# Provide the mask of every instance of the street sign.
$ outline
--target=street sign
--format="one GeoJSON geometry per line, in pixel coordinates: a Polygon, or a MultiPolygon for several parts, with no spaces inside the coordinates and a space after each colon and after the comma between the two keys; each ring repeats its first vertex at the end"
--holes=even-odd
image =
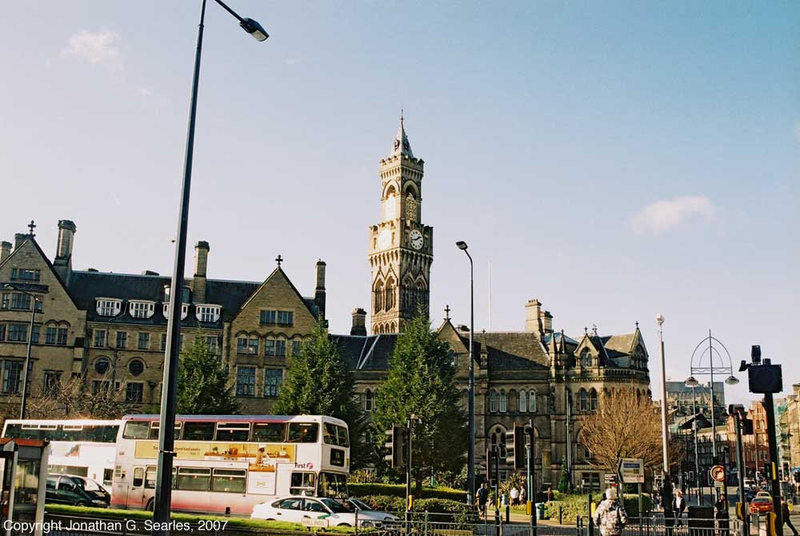
{"type": "Polygon", "coordinates": [[[604,475],[605,483],[611,485],[616,485],[617,483],[617,479],[616,475],[608,473],[604,475]]]}
{"type": "Polygon", "coordinates": [[[723,482],[725,475],[724,467],[720,465],[714,465],[710,470],[710,475],[712,479],[718,482],[723,482]]]}
{"type": "Polygon", "coordinates": [[[641,484],[645,482],[644,466],[643,459],[624,458],[620,461],[619,472],[623,483],[628,484],[641,484]]]}

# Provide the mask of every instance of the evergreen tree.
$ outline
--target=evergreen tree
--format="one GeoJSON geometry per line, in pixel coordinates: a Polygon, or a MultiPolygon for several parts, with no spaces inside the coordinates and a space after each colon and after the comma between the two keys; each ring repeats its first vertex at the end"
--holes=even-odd
{"type": "Polygon", "coordinates": [[[353,374],[329,337],[324,322],[318,322],[314,329],[311,339],[303,343],[300,355],[291,356],[285,379],[272,409],[273,413],[291,415],[304,414],[327,415],[341,419],[348,424],[351,442],[351,469],[360,468],[366,461],[363,445],[363,427],[361,411],[354,401],[353,374]]]}
{"type": "Polygon", "coordinates": [[[467,444],[466,416],[458,407],[459,394],[454,381],[455,369],[448,344],[438,338],[437,334],[431,331],[425,315],[421,311],[404,327],[404,331],[398,337],[391,361],[387,380],[377,391],[375,411],[372,416],[375,437],[382,441],[385,437],[383,432],[395,424],[405,426],[412,413],[422,421],[414,426],[413,445],[413,475],[419,493],[424,478],[439,472],[459,472],[464,464],[467,444]]]}
{"type": "Polygon", "coordinates": [[[178,367],[177,388],[177,412],[181,414],[197,414],[216,415],[237,414],[240,409],[239,403],[234,396],[233,385],[229,384],[229,373],[217,355],[210,350],[203,336],[196,335],[191,346],[182,350],[178,367]]]}
{"type": "Polygon", "coordinates": [[[573,488],[571,480],[569,471],[565,463],[562,463],[560,476],[557,488],[559,492],[566,494],[571,492],[573,488]]]}

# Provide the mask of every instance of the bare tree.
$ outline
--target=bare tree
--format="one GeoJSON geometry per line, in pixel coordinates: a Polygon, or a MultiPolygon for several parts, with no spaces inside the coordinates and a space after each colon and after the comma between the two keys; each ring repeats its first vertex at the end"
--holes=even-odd
{"type": "Polygon", "coordinates": [[[112,419],[119,418],[127,413],[135,412],[134,405],[125,401],[124,391],[118,391],[108,378],[102,378],[97,382],[90,385],[83,378],[74,377],[54,385],[47,389],[32,394],[27,403],[26,418],[83,418],[112,419]]]}
{"type": "MultiPolygon", "coordinates": [[[[663,460],[661,424],[658,405],[645,395],[637,395],[636,389],[623,389],[602,397],[597,412],[586,418],[578,440],[591,452],[590,463],[604,469],[610,473],[615,473],[621,458],[641,458],[647,468],[661,467],[663,460]]],[[[682,454],[681,446],[677,441],[669,445],[671,465],[677,464],[682,454]]]]}

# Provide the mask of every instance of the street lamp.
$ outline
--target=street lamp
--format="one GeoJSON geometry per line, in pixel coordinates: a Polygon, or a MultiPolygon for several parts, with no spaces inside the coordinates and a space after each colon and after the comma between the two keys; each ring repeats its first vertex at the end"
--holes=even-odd
{"type": "Polygon", "coordinates": [[[665,483],[669,478],[669,465],[668,442],[667,415],[666,402],[667,404],[666,390],[664,346],[662,328],[665,319],[661,313],[657,313],[656,320],[658,325],[659,343],[659,348],[661,371],[662,405],[661,403],[662,431],[662,444],[663,466],[665,477],[665,483]]]}
{"type": "Polygon", "coordinates": [[[469,372],[468,395],[468,426],[469,430],[468,451],[468,503],[471,507],[474,503],[475,487],[475,473],[474,469],[475,459],[475,419],[474,396],[475,385],[474,372],[474,355],[473,351],[474,325],[474,272],[473,259],[469,253],[467,243],[463,241],[456,242],[457,247],[467,255],[470,265],[470,321],[469,344],[469,372]]]}
{"type": "MultiPolygon", "coordinates": [[[[186,147],[184,171],[179,212],[174,267],[171,281],[169,301],[169,311],[160,415],[159,447],[153,519],[156,527],[168,527],[171,507],[171,480],[174,451],[174,431],[177,382],[177,370],[179,346],[183,281],[185,265],[186,241],[195,126],[199,78],[206,0],[202,0],[194,66],[186,147]]],[[[268,35],[261,25],[251,19],[241,17],[220,0],[214,0],[239,21],[241,27],[259,41],[267,40],[268,35]]],[[[155,529],[153,534],[167,534],[167,529],[155,529]]]]}
{"type": "MultiPolygon", "coordinates": [[[[698,497],[702,497],[700,490],[701,488],[700,483],[699,458],[698,449],[697,426],[697,418],[696,395],[695,390],[699,383],[697,379],[693,376],[689,376],[685,382],[686,387],[692,388],[693,408],[693,419],[692,424],[694,439],[695,477],[695,484],[698,489],[698,497]]],[[[698,499],[699,504],[702,499],[698,499]]]]}
{"type": "Polygon", "coordinates": [[[28,391],[29,370],[30,366],[31,354],[35,315],[37,311],[36,303],[41,303],[39,296],[28,292],[17,287],[11,284],[5,284],[4,288],[12,290],[26,295],[33,299],[29,330],[29,334],[27,344],[26,355],[24,363],[23,379],[20,414],[20,419],[25,419],[28,391]]]}

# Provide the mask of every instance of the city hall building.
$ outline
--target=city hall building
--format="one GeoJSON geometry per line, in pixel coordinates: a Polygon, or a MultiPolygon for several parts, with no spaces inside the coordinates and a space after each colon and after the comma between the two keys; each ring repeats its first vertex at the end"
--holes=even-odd
{"type": "MultiPolygon", "coordinates": [[[[156,411],[161,391],[171,278],[148,271],[136,275],[72,269],[72,254],[77,228],[74,222],[61,219],[55,252],[51,259],[36,241],[33,221],[27,233],[16,234],[14,244],[0,241],[0,403],[10,412],[19,405],[26,354],[30,338],[29,396],[32,401],[71,378],[81,379],[90,390],[113,389],[136,411],[156,411]]],[[[631,389],[649,397],[648,353],[637,324],[625,334],[601,335],[594,329],[572,337],[553,328],[553,315],[534,298],[519,309],[525,328],[518,332],[474,332],[475,368],[476,464],[483,468],[485,449],[495,445],[502,456],[501,477],[514,470],[515,432],[532,423],[535,431],[535,464],[538,484],[556,484],[563,464],[570,468],[574,484],[600,489],[601,471],[589,463],[589,453],[580,445],[581,423],[616,389],[631,389]]],[[[278,256],[275,269],[261,282],[220,280],[209,277],[209,244],[201,241],[195,245],[193,274],[181,287],[182,347],[198,339],[216,353],[229,369],[244,413],[268,413],[282,383],[289,360],[311,334],[317,319],[326,320],[325,263],[320,260],[304,295],[283,270],[278,256]]],[[[434,256],[433,228],[422,222],[422,188],[425,162],[413,154],[402,119],[389,156],[379,161],[381,220],[369,228],[370,318],[364,308],[354,308],[350,334],[330,335],[354,372],[358,397],[366,414],[374,409],[375,393],[386,376],[397,335],[420,307],[428,309],[431,288],[430,271],[434,256]]],[[[463,408],[467,407],[470,332],[445,313],[433,326],[452,349],[463,408]]]]}

